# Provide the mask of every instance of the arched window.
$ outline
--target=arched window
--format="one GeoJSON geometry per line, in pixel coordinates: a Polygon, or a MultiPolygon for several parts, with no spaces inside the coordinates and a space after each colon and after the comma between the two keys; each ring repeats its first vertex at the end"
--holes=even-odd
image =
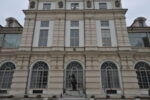
{"type": "Polygon", "coordinates": [[[66,89],[71,89],[72,88],[71,83],[71,76],[74,75],[77,83],[77,89],[83,89],[83,68],[81,64],[75,61],[74,61],[69,64],[68,65],[66,69],[66,89]]]}
{"type": "Polygon", "coordinates": [[[30,88],[47,88],[48,78],[48,65],[44,62],[40,61],[36,63],[35,63],[32,69],[31,74],[30,88]]]}
{"type": "Polygon", "coordinates": [[[135,66],[136,71],[137,75],[138,83],[140,88],[150,88],[150,65],[144,62],[138,62],[135,66]]]}
{"type": "Polygon", "coordinates": [[[111,88],[120,88],[119,79],[117,66],[112,62],[108,61],[104,63],[103,63],[101,67],[102,82],[102,86],[104,89],[111,88]]]}
{"type": "Polygon", "coordinates": [[[30,4],[30,8],[35,8],[35,1],[31,1],[30,4]]]}
{"type": "Polygon", "coordinates": [[[3,64],[0,68],[0,89],[7,89],[11,88],[11,85],[14,71],[15,67],[15,65],[14,64],[10,62],[7,62],[3,64]]]}

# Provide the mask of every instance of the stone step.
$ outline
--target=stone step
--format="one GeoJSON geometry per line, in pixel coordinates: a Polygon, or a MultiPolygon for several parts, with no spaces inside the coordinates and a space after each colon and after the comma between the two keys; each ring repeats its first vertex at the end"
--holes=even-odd
{"type": "Polygon", "coordinates": [[[80,97],[84,97],[83,91],[66,91],[66,93],[64,93],[63,98],[65,96],[69,96],[80,97]]]}
{"type": "Polygon", "coordinates": [[[58,100],[90,100],[87,98],[61,98],[58,100]]]}

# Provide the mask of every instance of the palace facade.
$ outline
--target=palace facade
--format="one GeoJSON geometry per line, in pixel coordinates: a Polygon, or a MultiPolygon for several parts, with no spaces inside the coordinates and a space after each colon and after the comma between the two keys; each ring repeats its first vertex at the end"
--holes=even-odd
{"type": "Polygon", "coordinates": [[[6,19],[6,26],[0,26],[0,100],[6,100],[47,100],[57,99],[70,100],[74,99],[81,100],[87,100],[90,98],[97,100],[150,100],[150,26],[146,26],[146,19],[142,17],[137,18],[130,27],[126,26],[125,16],[127,9],[122,8],[121,0],[29,0],[29,9],[23,11],[25,15],[25,21],[24,26],[21,26],[17,20],[11,17],[6,19]],[[71,75],[75,75],[77,91],[72,91],[71,79],[71,75]]]}

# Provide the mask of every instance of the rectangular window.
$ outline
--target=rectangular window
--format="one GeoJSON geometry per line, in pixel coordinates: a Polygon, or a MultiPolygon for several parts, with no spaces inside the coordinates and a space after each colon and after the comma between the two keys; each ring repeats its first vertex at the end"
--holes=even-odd
{"type": "Polygon", "coordinates": [[[51,3],[44,3],[43,6],[43,10],[50,10],[51,8],[51,3]]]}
{"type": "Polygon", "coordinates": [[[71,27],[79,27],[79,21],[71,21],[71,27]]]}
{"type": "Polygon", "coordinates": [[[71,29],[70,32],[70,46],[75,47],[79,46],[79,29],[71,29]]]}
{"type": "Polygon", "coordinates": [[[41,47],[46,47],[47,46],[48,36],[48,30],[40,30],[39,42],[38,46],[41,47]]]}
{"type": "Polygon", "coordinates": [[[41,25],[39,26],[44,27],[49,27],[49,21],[41,21],[41,25]]]}
{"type": "Polygon", "coordinates": [[[101,21],[101,27],[109,27],[109,21],[101,21]]]}
{"type": "Polygon", "coordinates": [[[102,37],[102,42],[103,46],[108,46],[106,47],[112,46],[111,41],[110,29],[101,29],[102,37]]]}
{"type": "Polygon", "coordinates": [[[130,44],[135,47],[150,47],[150,33],[129,33],[129,36],[130,44]]]}
{"type": "Polygon", "coordinates": [[[99,3],[99,9],[107,9],[107,3],[99,3]]]}
{"type": "Polygon", "coordinates": [[[71,9],[76,10],[74,9],[79,9],[79,3],[71,3],[71,9]]]}
{"type": "Polygon", "coordinates": [[[15,48],[19,47],[21,39],[21,34],[4,34],[3,40],[1,45],[3,46],[1,47],[8,48],[15,48]]]}

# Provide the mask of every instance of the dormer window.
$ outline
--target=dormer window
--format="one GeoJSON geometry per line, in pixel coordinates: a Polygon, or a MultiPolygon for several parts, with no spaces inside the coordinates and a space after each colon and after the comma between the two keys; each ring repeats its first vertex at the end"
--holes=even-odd
{"type": "Polygon", "coordinates": [[[144,27],[144,22],[142,21],[140,22],[139,23],[139,27],[144,27]]]}
{"type": "Polygon", "coordinates": [[[107,9],[107,3],[99,3],[99,9],[107,9]]]}
{"type": "Polygon", "coordinates": [[[78,9],[79,9],[79,3],[71,3],[71,9],[75,10],[78,9]]]}
{"type": "Polygon", "coordinates": [[[13,27],[13,20],[9,20],[8,25],[8,27],[13,27]]]}
{"type": "Polygon", "coordinates": [[[43,10],[50,10],[51,8],[51,3],[44,3],[43,6],[43,10]]]}

